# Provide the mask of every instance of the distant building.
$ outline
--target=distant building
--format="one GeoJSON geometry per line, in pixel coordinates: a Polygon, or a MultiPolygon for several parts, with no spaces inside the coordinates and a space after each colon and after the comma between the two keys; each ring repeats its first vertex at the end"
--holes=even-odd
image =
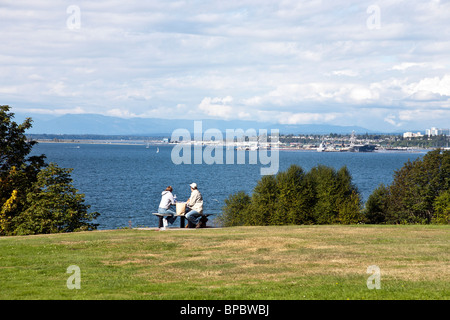
{"type": "Polygon", "coordinates": [[[438,135],[438,129],[434,127],[430,128],[432,129],[426,129],[426,135],[429,136],[434,136],[438,135]]]}
{"type": "Polygon", "coordinates": [[[450,134],[450,129],[446,128],[447,129],[439,129],[435,127],[430,128],[432,129],[426,129],[426,135],[429,136],[447,135],[448,137],[450,134]]]}
{"type": "Polygon", "coordinates": [[[448,128],[444,129],[440,129],[438,130],[439,134],[449,136],[450,134],[450,129],[448,128]]]}
{"type": "Polygon", "coordinates": [[[411,132],[406,132],[403,134],[403,138],[411,138],[422,137],[423,135],[419,132],[415,133],[411,132]]]}

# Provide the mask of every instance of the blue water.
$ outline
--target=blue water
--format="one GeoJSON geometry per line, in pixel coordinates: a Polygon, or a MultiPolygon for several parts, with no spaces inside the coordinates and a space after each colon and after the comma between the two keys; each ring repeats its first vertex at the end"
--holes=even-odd
{"type": "MultiPolygon", "coordinates": [[[[99,225],[98,229],[114,229],[129,226],[130,222],[133,227],[157,227],[157,218],[150,214],[157,211],[162,191],[170,184],[173,188],[179,202],[187,200],[190,194],[189,183],[196,182],[205,202],[205,212],[216,214],[220,212],[226,198],[231,194],[243,190],[250,194],[260,178],[260,168],[269,165],[250,164],[247,157],[244,164],[211,164],[185,164],[175,165],[171,159],[172,144],[159,146],[159,153],[156,146],[130,145],[88,144],[40,143],[33,148],[33,154],[46,154],[48,163],[53,162],[64,168],[73,168],[72,175],[74,185],[80,192],[85,194],[86,203],[91,205],[90,211],[98,211],[101,215],[96,221],[99,225]]],[[[401,168],[406,161],[420,158],[426,153],[390,152],[358,153],[323,153],[307,151],[279,151],[279,171],[285,170],[292,164],[297,164],[307,171],[320,164],[338,169],[346,165],[352,175],[354,183],[365,200],[380,183],[390,184],[395,170],[401,168]]]]}

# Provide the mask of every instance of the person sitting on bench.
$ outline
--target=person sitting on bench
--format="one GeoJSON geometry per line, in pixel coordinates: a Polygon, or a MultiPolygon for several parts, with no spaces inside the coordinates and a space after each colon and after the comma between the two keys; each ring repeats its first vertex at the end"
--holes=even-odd
{"type": "Polygon", "coordinates": [[[176,214],[170,207],[170,206],[175,204],[175,200],[172,193],[173,189],[170,185],[162,192],[162,196],[160,204],[159,203],[158,213],[163,214],[170,214],[170,216],[168,216],[164,217],[164,228],[169,225],[168,224],[168,223],[173,224],[175,221],[177,217],[175,216],[176,214]]]}
{"type": "Polygon", "coordinates": [[[191,190],[191,195],[186,204],[186,219],[195,225],[196,225],[196,228],[201,228],[202,224],[201,220],[203,213],[203,201],[202,196],[198,189],[196,183],[190,184],[191,190]]]}

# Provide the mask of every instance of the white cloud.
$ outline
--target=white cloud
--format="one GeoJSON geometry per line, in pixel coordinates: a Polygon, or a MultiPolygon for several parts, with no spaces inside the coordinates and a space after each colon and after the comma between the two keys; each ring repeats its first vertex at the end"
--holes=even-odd
{"type": "Polygon", "coordinates": [[[442,117],[447,117],[448,120],[450,115],[450,110],[425,110],[415,109],[413,110],[405,110],[399,111],[399,113],[398,118],[403,121],[417,121],[417,119],[426,120],[430,120],[434,121],[439,119],[442,117]]]}
{"type": "Polygon", "coordinates": [[[47,92],[48,95],[65,96],[69,95],[71,94],[67,92],[67,87],[64,83],[63,81],[57,81],[59,82],[52,83],[48,86],[50,87],[48,91],[47,92]]]}
{"type": "Polygon", "coordinates": [[[20,112],[27,113],[32,113],[50,115],[55,115],[76,114],[80,114],[89,113],[88,111],[81,107],[76,107],[72,108],[65,108],[67,109],[61,108],[50,109],[48,108],[24,108],[20,109],[20,112]]]}
{"type": "Polygon", "coordinates": [[[283,124],[305,124],[318,123],[320,124],[325,123],[329,123],[336,119],[339,115],[335,113],[296,113],[284,112],[279,114],[275,117],[278,123],[283,124]]]}
{"type": "Polygon", "coordinates": [[[421,80],[417,83],[413,83],[406,88],[407,92],[411,93],[411,94],[422,91],[428,92],[450,97],[450,74],[446,74],[441,78],[437,77],[429,78],[425,78],[421,80]]]}
{"type": "Polygon", "coordinates": [[[440,123],[445,122],[446,108],[450,107],[450,68],[449,64],[450,40],[442,36],[450,32],[450,5],[448,1],[410,2],[379,0],[381,29],[369,30],[366,25],[367,9],[373,2],[350,1],[246,0],[237,2],[217,1],[192,2],[182,1],[78,1],[81,23],[79,31],[69,30],[66,25],[68,5],[54,0],[34,1],[5,1],[0,10],[0,18],[2,22],[0,64],[2,71],[0,90],[3,99],[19,109],[66,110],[93,112],[123,117],[140,116],[178,116],[288,121],[295,123],[315,122],[354,123],[374,129],[374,122],[396,127],[420,123],[424,127],[440,118],[423,117],[424,110],[442,110],[440,123]]]}
{"type": "Polygon", "coordinates": [[[343,70],[337,70],[332,72],[332,74],[338,76],[342,76],[355,77],[359,75],[359,73],[357,71],[349,69],[345,69],[343,70]]]}
{"type": "Polygon", "coordinates": [[[426,65],[425,63],[418,63],[404,62],[393,66],[392,69],[393,70],[398,70],[403,71],[409,68],[416,67],[422,67],[426,65]]]}
{"type": "Polygon", "coordinates": [[[302,105],[306,103],[312,104],[318,104],[329,103],[334,106],[336,103],[359,104],[364,104],[371,103],[374,99],[378,99],[379,93],[377,89],[369,84],[368,87],[356,83],[346,82],[348,83],[330,82],[321,82],[319,83],[314,83],[296,84],[294,83],[281,85],[266,94],[262,96],[255,96],[244,100],[244,103],[250,106],[260,106],[269,104],[276,106],[289,106],[302,105]]]}
{"type": "Polygon", "coordinates": [[[235,112],[234,107],[230,104],[233,102],[233,98],[230,96],[222,98],[214,97],[216,98],[205,97],[201,102],[197,108],[207,116],[229,119],[232,117],[235,112]]]}
{"type": "Polygon", "coordinates": [[[116,117],[129,118],[137,117],[137,115],[133,113],[126,109],[113,108],[115,109],[106,110],[106,115],[112,116],[116,117]]]}
{"type": "Polygon", "coordinates": [[[384,121],[396,127],[398,127],[402,126],[402,123],[397,121],[396,116],[391,114],[391,115],[386,116],[384,119],[384,121]]]}

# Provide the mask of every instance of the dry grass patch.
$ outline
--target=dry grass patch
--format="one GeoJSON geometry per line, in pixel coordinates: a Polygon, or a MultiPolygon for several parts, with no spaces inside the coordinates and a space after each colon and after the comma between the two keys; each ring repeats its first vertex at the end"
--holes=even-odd
{"type": "MultiPolygon", "coordinates": [[[[212,235],[212,247],[208,242],[198,243],[196,237],[185,239],[181,246],[185,254],[180,258],[171,256],[169,260],[161,261],[160,265],[176,266],[175,273],[203,269],[212,280],[223,280],[224,275],[232,281],[286,279],[294,277],[328,274],[344,276],[360,276],[367,277],[366,268],[371,265],[379,265],[385,278],[408,281],[439,280],[449,278],[449,271],[447,267],[449,260],[449,254],[441,249],[448,247],[448,231],[444,229],[420,231],[413,230],[409,235],[404,228],[388,227],[384,228],[345,226],[307,226],[305,227],[292,227],[236,228],[247,234],[244,238],[239,231],[222,239],[222,233],[217,233],[217,240],[212,235]],[[222,267],[222,272],[214,269],[218,267],[222,267]]],[[[164,272],[171,273],[170,268],[164,272]]]]}

